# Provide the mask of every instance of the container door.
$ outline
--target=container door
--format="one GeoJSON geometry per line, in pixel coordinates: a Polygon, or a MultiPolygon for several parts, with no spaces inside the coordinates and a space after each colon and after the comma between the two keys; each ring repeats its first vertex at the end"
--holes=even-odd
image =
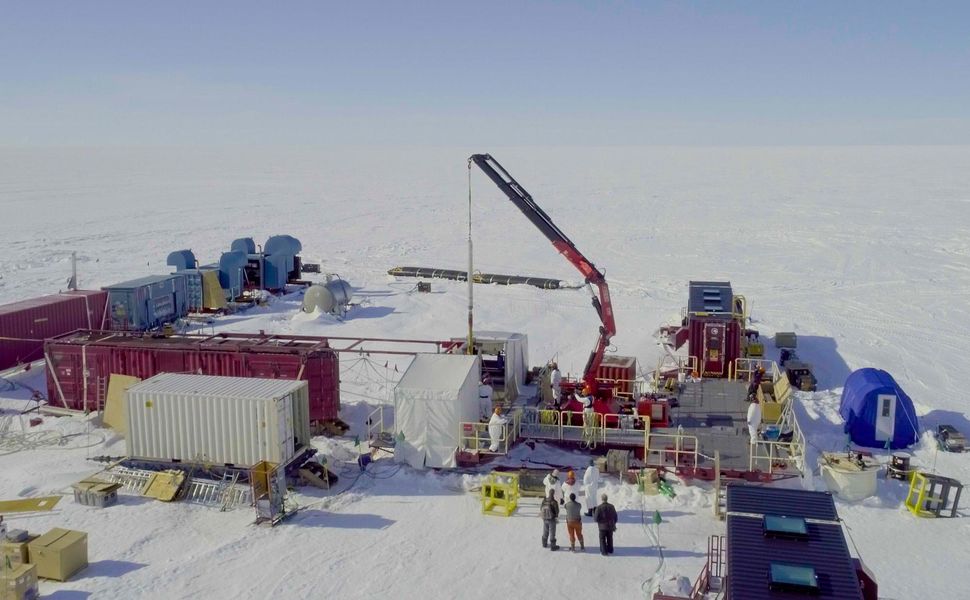
{"type": "Polygon", "coordinates": [[[724,371],[725,353],[725,342],[726,326],[722,323],[704,323],[704,336],[703,373],[709,375],[723,375],[724,371]]]}
{"type": "Polygon", "coordinates": [[[892,394],[881,394],[877,396],[877,411],[875,425],[875,440],[885,442],[893,438],[897,397],[892,394]]]}
{"type": "Polygon", "coordinates": [[[292,409],[292,396],[286,396],[277,402],[278,443],[280,444],[279,453],[279,458],[282,463],[291,458],[294,452],[293,422],[292,409]]]}

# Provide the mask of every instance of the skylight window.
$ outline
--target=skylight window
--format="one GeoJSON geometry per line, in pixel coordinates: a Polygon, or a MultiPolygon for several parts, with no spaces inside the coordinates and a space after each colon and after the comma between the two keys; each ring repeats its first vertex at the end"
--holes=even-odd
{"type": "Polygon", "coordinates": [[[796,539],[803,539],[808,537],[808,531],[806,522],[804,518],[779,515],[765,515],[763,523],[764,529],[764,535],[767,537],[774,537],[796,539]]]}
{"type": "Polygon", "coordinates": [[[811,594],[819,594],[819,588],[817,575],[813,567],[805,565],[771,562],[770,566],[769,579],[769,588],[773,591],[787,591],[811,594]]]}

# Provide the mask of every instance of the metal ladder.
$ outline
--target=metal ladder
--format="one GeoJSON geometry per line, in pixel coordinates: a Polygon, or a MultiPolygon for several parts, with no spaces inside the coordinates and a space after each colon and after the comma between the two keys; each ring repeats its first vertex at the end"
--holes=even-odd
{"type": "Polygon", "coordinates": [[[117,483],[121,484],[123,489],[141,494],[153,473],[151,471],[117,466],[103,472],[106,478],[113,483],[117,483]]]}
{"type": "Polygon", "coordinates": [[[250,504],[250,489],[238,487],[239,472],[225,473],[221,480],[190,479],[185,497],[187,501],[208,506],[219,506],[221,511],[230,510],[242,504],[250,504]]]}

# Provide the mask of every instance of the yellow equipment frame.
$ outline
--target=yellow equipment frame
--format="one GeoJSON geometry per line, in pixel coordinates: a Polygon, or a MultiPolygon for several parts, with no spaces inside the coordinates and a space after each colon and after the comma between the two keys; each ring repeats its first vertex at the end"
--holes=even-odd
{"type": "Polygon", "coordinates": [[[519,473],[499,473],[493,472],[487,476],[482,486],[482,514],[509,517],[516,511],[520,494],[519,487],[519,473]]]}

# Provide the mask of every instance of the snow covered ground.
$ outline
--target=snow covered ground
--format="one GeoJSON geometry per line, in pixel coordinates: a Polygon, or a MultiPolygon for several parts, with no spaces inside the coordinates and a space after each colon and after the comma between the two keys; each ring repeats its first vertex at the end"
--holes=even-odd
{"type": "MultiPolygon", "coordinates": [[[[289,233],[302,240],[306,257],[355,285],[360,303],[344,321],[297,315],[298,298],[224,320],[225,330],[439,339],[463,334],[466,298],[463,284],[433,281],[431,294],[412,293],[413,281],[389,279],[385,271],[395,265],[464,268],[468,183],[465,159],[474,151],[490,151],[596,264],[607,271],[617,315],[616,351],[652,368],[659,355],[652,335],[658,326],[680,317],[689,279],[728,279],[752,304],[755,327],[768,336],[784,329],[798,331],[802,357],[815,364],[821,392],[799,396],[799,415],[815,452],[845,445],[837,410],[840,386],[852,369],[873,365],[890,371],[913,398],[926,431],[948,421],[970,435],[964,377],[967,358],[970,279],[970,147],[816,147],[806,148],[385,148],[225,150],[173,149],[0,149],[0,303],[59,290],[68,276],[70,251],[78,251],[81,286],[91,288],[146,274],[164,273],[167,252],[189,246],[201,260],[214,259],[235,237],[289,233]]],[[[326,597],[363,598],[383,593],[406,598],[599,596],[605,598],[642,597],[640,586],[660,569],[659,555],[640,518],[660,509],[665,561],[658,579],[668,593],[696,575],[704,561],[707,536],[725,528],[712,517],[709,488],[677,485],[678,498],[640,497],[614,480],[607,489],[621,513],[616,557],[542,552],[534,500],[511,519],[481,517],[468,477],[416,472],[381,462],[372,477],[347,472],[336,492],[295,494],[304,510],[275,530],[252,527],[249,509],[227,512],[125,496],[119,506],[99,512],[63,499],[55,514],[13,520],[14,525],[40,531],[57,525],[88,531],[91,567],[72,582],[40,586],[52,598],[326,597]]],[[[879,579],[881,596],[896,599],[952,597],[954,588],[967,590],[962,565],[970,564],[968,520],[917,520],[902,508],[903,484],[881,480],[878,497],[838,506],[858,550],[879,579]]],[[[527,332],[532,365],[557,356],[565,371],[578,374],[595,339],[597,320],[584,290],[543,291],[528,287],[476,286],[476,327],[527,332]]],[[[578,280],[579,276],[480,172],[472,170],[476,269],[578,280]]],[[[100,468],[88,457],[123,453],[124,441],[79,419],[46,419],[43,427],[74,434],[67,448],[45,447],[0,456],[0,499],[67,491],[69,484],[100,468]]],[[[385,398],[395,363],[384,370],[344,360],[344,417],[359,434],[368,410],[385,398]]],[[[939,454],[926,433],[914,459],[921,467],[970,482],[970,455],[939,454]]],[[[583,456],[541,447],[515,455],[535,461],[581,465],[583,456]]],[[[356,455],[350,438],[315,442],[338,462],[356,455]]],[[[22,407],[30,392],[0,384],[5,416],[22,407]]],[[[17,382],[42,389],[43,374],[29,373],[17,382]]]]}

